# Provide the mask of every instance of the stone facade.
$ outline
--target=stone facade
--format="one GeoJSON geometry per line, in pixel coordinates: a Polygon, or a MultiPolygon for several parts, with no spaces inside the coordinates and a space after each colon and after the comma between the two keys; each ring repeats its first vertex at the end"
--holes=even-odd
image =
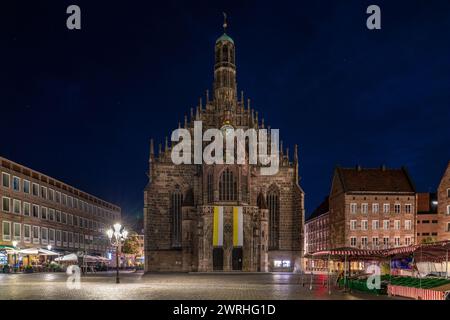
{"type": "MultiPolygon", "coordinates": [[[[158,155],[154,151],[153,141],[151,142],[149,164],[149,182],[144,191],[145,258],[145,271],[175,271],[179,272],[225,270],[261,271],[278,270],[291,271],[300,266],[303,244],[304,194],[298,182],[298,169],[297,146],[294,152],[293,160],[289,159],[289,150],[284,150],[281,143],[279,172],[275,175],[265,176],[260,174],[260,166],[247,163],[241,165],[233,164],[187,164],[175,165],[171,159],[171,147],[166,137],[165,146],[159,145],[158,155]],[[243,245],[239,248],[233,247],[232,211],[235,206],[242,207],[243,219],[243,245]],[[213,218],[214,206],[223,206],[223,246],[216,249],[213,245],[213,218]]],[[[210,128],[232,127],[236,129],[265,128],[264,119],[259,119],[258,112],[251,108],[249,99],[245,104],[243,92],[238,100],[236,84],[235,46],[233,40],[224,33],[215,43],[214,94],[211,100],[207,91],[205,102],[200,101],[195,111],[191,108],[191,115],[189,119],[185,116],[183,127],[187,129],[194,135],[194,121],[202,121],[203,131],[210,128]]]]}
{"type": "Polygon", "coordinates": [[[439,185],[438,190],[438,218],[439,222],[438,239],[439,241],[450,240],[450,162],[449,162],[442,178],[439,185]]]}
{"type": "Polygon", "coordinates": [[[333,248],[348,247],[355,247],[364,249],[381,249],[415,244],[416,195],[414,186],[405,168],[398,169],[376,168],[363,168],[359,167],[353,168],[336,168],[333,178],[329,202],[330,210],[329,215],[331,244],[333,248]]]}

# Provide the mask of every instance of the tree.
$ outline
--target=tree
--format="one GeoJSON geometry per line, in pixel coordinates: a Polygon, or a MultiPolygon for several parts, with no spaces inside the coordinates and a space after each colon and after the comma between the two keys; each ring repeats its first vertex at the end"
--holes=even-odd
{"type": "Polygon", "coordinates": [[[140,251],[140,246],[138,238],[138,235],[132,234],[134,235],[129,235],[127,239],[125,241],[122,248],[122,253],[127,254],[137,255],[140,251]]]}
{"type": "Polygon", "coordinates": [[[427,237],[421,240],[422,244],[428,244],[433,243],[435,242],[433,238],[431,237],[427,237]]]}

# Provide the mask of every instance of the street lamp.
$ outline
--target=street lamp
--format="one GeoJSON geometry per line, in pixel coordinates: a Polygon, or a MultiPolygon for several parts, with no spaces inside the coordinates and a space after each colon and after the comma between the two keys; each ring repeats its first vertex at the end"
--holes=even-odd
{"type": "Polygon", "coordinates": [[[116,247],[116,284],[120,283],[119,276],[119,253],[121,245],[125,240],[127,237],[128,233],[129,232],[124,229],[120,223],[116,223],[113,227],[114,229],[109,228],[106,232],[112,246],[116,247]]]}
{"type": "Polygon", "coordinates": [[[14,272],[18,271],[17,270],[16,265],[17,265],[17,261],[16,250],[18,243],[18,241],[14,241],[16,240],[12,241],[12,244],[14,248],[14,272]]]}
{"type": "Polygon", "coordinates": [[[50,244],[48,246],[47,244],[47,248],[50,252],[52,248],[52,246],[50,244]]]}

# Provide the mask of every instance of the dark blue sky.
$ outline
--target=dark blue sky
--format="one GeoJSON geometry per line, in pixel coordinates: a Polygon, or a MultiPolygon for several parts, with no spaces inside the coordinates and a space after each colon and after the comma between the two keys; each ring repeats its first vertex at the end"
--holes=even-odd
{"type": "Polygon", "coordinates": [[[0,16],[1,54],[0,82],[1,124],[0,154],[122,206],[123,212],[129,215],[139,215],[142,211],[150,137],[163,140],[212,84],[214,41],[221,34],[222,10],[229,14],[229,32],[237,46],[238,85],[252,101],[252,105],[272,128],[279,128],[285,146],[299,143],[301,184],[306,193],[306,207],[309,214],[328,192],[334,165],[352,166],[359,164],[368,167],[385,164],[391,167],[407,166],[419,191],[432,191],[437,185],[450,155],[450,4],[449,0],[411,1],[270,1],[209,1],[199,2],[175,1],[17,1],[2,4],[0,16]],[[82,9],[82,31],[66,30],[66,6],[77,3],[82,9]],[[382,30],[370,31],[366,28],[366,7],[377,3],[382,9],[382,30]]]}

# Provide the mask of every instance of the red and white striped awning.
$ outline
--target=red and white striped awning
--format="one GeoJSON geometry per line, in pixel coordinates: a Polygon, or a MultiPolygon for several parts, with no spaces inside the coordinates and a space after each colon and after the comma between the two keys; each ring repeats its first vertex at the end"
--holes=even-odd
{"type": "Polygon", "coordinates": [[[448,260],[448,253],[450,250],[450,241],[443,241],[434,243],[408,246],[379,250],[351,248],[338,248],[329,250],[319,251],[312,253],[307,256],[325,259],[326,258],[356,258],[367,259],[395,257],[414,254],[416,259],[421,261],[440,262],[448,260]]]}

